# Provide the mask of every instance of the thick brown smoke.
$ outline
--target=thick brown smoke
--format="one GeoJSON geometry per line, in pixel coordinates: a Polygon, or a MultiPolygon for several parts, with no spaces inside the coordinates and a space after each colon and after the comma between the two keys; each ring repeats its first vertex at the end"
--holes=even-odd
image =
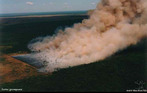
{"type": "Polygon", "coordinates": [[[59,68],[65,68],[71,66],[73,66],[90,63],[105,59],[105,58],[110,56],[118,51],[123,49],[131,45],[133,45],[140,41],[143,38],[147,37],[147,0],[103,0],[97,5],[96,9],[90,12],[90,18],[88,19],[83,20],[82,23],[74,24],[75,25],[71,28],[66,28],[65,31],[59,31],[56,36],[52,36],[51,38],[50,36],[34,39],[38,41],[34,43],[30,43],[28,46],[31,50],[37,52],[32,54],[32,57],[34,57],[37,59],[43,61],[41,62],[46,62],[46,67],[45,65],[44,70],[51,71],[53,71],[59,68]]]}

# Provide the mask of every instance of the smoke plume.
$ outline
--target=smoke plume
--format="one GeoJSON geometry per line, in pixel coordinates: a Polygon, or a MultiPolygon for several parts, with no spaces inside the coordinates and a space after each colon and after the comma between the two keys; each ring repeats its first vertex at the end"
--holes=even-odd
{"type": "Polygon", "coordinates": [[[83,23],[78,23],[76,24],[72,27],[67,28],[63,31],[59,31],[56,35],[52,36],[40,37],[35,39],[31,41],[27,48],[34,52],[30,55],[38,60],[39,60],[44,63],[45,66],[44,66],[43,70],[51,72],[56,70],[58,69],[65,68],[71,66],[75,66],[83,64],[87,64],[105,59],[118,51],[123,49],[131,45],[134,45],[142,39],[146,37],[147,37],[147,0],[102,0],[97,6],[95,10],[89,12],[89,19],[86,19],[81,22],[83,23]]]}

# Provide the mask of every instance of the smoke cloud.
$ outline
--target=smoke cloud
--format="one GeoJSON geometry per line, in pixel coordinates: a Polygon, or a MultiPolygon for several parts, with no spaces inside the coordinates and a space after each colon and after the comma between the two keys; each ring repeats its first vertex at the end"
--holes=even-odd
{"type": "Polygon", "coordinates": [[[31,55],[31,56],[44,63],[44,68],[40,69],[42,70],[50,72],[56,71],[58,69],[85,64],[87,64],[105,59],[118,51],[128,47],[128,46],[133,45],[134,45],[142,39],[146,37],[147,37],[147,0],[102,0],[97,6],[95,10],[89,12],[89,19],[86,19],[81,22],[83,23],[78,23],[76,24],[72,27],[67,28],[63,31],[59,31],[56,35],[52,36],[40,37],[32,40],[28,46],[29,49],[34,52],[31,55]]]}

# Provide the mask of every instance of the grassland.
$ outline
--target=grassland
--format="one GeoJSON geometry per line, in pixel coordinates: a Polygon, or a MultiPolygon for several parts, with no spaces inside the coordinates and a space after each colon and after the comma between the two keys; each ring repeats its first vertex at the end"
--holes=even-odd
{"type": "MultiPolygon", "coordinates": [[[[4,77],[9,77],[9,73],[10,74],[15,77],[18,77],[23,74],[26,73],[25,76],[21,76],[24,78],[16,78],[12,80],[8,83],[4,82],[4,83],[0,85],[0,88],[6,88],[23,89],[23,91],[31,91],[35,92],[42,91],[94,91],[106,91],[104,92],[111,91],[125,91],[131,89],[137,89],[141,88],[141,85],[136,84],[141,81],[144,82],[143,87],[142,88],[145,89],[147,85],[146,76],[147,71],[146,58],[147,53],[146,44],[146,39],[143,40],[136,45],[135,46],[131,46],[128,48],[124,50],[120,51],[112,56],[102,61],[93,63],[91,64],[78,66],[70,68],[63,69],[59,71],[55,72],[53,72],[51,76],[51,74],[42,74],[37,72],[36,69],[26,64],[22,64],[22,62],[16,62],[16,60],[12,62],[10,62],[14,64],[12,66],[9,62],[13,60],[12,59],[8,60],[6,56],[14,54],[28,53],[31,52],[27,49],[27,45],[29,41],[33,38],[40,36],[52,35],[56,29],[57,28],[63,28],[67,26],[72,26],[73,23],[81,22],[82,19],[87,18],[86,16],[73,16],[75,17],[67,16],[69,17],[65,16],[64,17],[52,18],[42,21],[37,19],[33,21],[28,19],[22,19],[25,20],[29,20],[27,21],[23,21],[19,19],[16,22],[9,24],[6,22],[0,25],[2,29],[0,30],[1,40],[0,45],[1,57],[0,64],[4,66],[2,67],[7,67],[6,63],[10,69],[14,70],[19,66],[21,67],[16,69],[18,71],[14,71],[12,75],[12,71],[8,71],[6,72],[10,72],[0,76],[4,77]],[[21,68],[22,67],[26,67],[23,65],[27,65],[28,69],[30,69],[30,73],[24,71],[27,71],[26,68],[21,68]]],[[[6,70],[7,68],[2,68],[6,70]]]]}

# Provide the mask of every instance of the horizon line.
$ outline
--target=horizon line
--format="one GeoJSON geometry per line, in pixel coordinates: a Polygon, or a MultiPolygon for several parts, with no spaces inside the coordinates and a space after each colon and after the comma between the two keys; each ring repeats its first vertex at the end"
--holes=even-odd
{"type": "Polygon", "coordinates": [[[21,14],[34,13],[54,13],[59,12],[57,13],[64,12],[76,12],[80,11],[78,12],[82,11],[80,12],[85,11],[85,12],[90,10],[73,10],[71,11],[56,11],[44,12],[26,12],[14,13],[0,13],[0,15],[5,14],[21,14]]]}

